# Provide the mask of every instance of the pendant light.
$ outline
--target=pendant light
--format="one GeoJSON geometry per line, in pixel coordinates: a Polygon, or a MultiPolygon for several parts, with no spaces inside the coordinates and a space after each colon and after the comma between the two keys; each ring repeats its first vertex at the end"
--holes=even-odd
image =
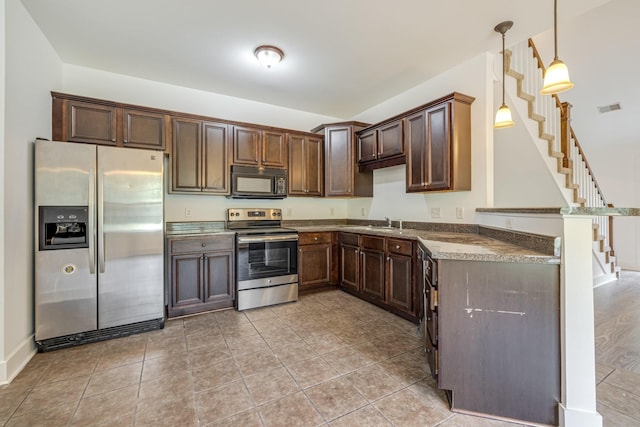
{"type": "Polygon", "coordinates": [[[541,94],[546,95],[556,94],[570,89],[574,86],[569,77],[568,69],[564,62],[558,58],[557,27],[557,0],[554,0],[554,59],[546,70],[544,76],[543,87],[540,92],[541,94]]]}
{"type": "Polygon", "coordinates": [[[502,106],[497,110],[494,126],[494,128],[506,128],[514,125],[510,109],[505,102],[505,33],[512,27],[513,23],[512,21],[504,21],[495,26],[494,30],[502,35],[502,86],[502,106]]]}

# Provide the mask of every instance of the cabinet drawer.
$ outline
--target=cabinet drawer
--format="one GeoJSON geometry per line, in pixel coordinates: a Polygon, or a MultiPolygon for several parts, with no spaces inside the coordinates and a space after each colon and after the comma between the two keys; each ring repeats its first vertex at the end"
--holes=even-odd
{"type": "Polygon", "coordinates": [[[299,233],[299,245],[303,245],[321,243],[332,243],[332,232],[306,232],[304,233],[299,233]]]}
{"type": "Polygon", "coordinates": [[[382,237],[363,235],[361,238],[361,245],[360,243],[361,248],[368,249],[376,250],[384,253],[384,247],[385,239],[382,237]]]}
{"type": "Polygon", "coordinates": [[[207,236],[206,237],[194,238],[185,238],[171,239],[169,244],[172,255],[176,253],[205,252],[220,250],[233,250],[234,242],[234,236],[219,236],[215,237],[207,236]]]}
{"type": "Polygon", "coordinates": [[[412,241],[396,239],[392,238],[388,238],[387,244],[388,252],[408,256],[412,256],[412,241]]]}
{"type": "Polygon", "coordinates": [[[357,234],[349,233],[340,233],[339,238],[340,244],[343,244],[355,246],[359,246],[359,237],[357,234]]]}

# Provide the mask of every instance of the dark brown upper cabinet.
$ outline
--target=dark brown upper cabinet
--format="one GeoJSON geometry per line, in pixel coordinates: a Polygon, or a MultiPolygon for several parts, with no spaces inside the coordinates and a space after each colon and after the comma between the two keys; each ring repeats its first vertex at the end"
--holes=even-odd
{"type": "Polygon", "coordinates": [[[452,93],[408,114],[405,120],[405,140],[407,147],[406,192],[443,191],[466,191],[471,190],[471,106],[474,98],[458,93],[452,93]]]}
{"type": "Polygon", "coordinates": [[[326,125],[322,125],[312,130],[313,133],[324,132],[324,141],[325,163],[324,167],[325,185],[325,196],[330,197],[334,196],[351,197],[373,197],[373,171],[359,171],[357,164],[356,153],[357,153],[355,132],[364,128],[367,124],[356,122],[347,122],[326,125]]]}
{"type": "Polygon", "coordinates": [[[289,187],[288,194],[292,196],[322,196],[324,180],[323,159],[324,155],[323,150],[323,142],[321,137],[317,137],[299,134],[288,134],[287,137],[289,158],[288,165],[289,187]]]}
{"type": "Polygon", "coordinates": [[[287,162],[287,155],[284,132],[250,127],[234,126],[233,131],[233,164],[262,167],[282,168],[286,168],[287,162]]]}
{"type": "Polygon", "coordinates": [[[403,119],[396,119],[358,132],[358,163],[361,169],[373,169],[401,164],[405,163],[403,124],[403,119]]]}
{"type": "Polygon", "coordinates": [[[225,195],[229,194],[229,139],[229,126],[224,123],[209,122],[187,118],[173,118],[173,132],[171,158],[172,173],[171,186],[171,192],[207,193],[225,195]]]}
{"type": "Polygon", "coordinates": [[[52,135],[54,140],[126,147],[160,150],[165,150],[168,130],[169,115],[162,111],[112,102],[52,92],[52,135]]]}

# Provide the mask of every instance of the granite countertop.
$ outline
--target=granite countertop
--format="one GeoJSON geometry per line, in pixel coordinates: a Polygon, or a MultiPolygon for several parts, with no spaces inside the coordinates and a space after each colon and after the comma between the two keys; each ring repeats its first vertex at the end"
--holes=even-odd
{"type": "Polygon", "coordinates": [[[548,264],[560,264],[560,258],[500,240],[478,234],[470,233],[442,232],[412,229],[404,229],[379,227],[344,225],[322,225],[312,226],[297,226],[291,227],[300,232],[314,232],[333,231],[352,232],[360,234],[367,234],[417,240],[426,248],[434,259],[466,260],[475,261],[506,262],[548,264]]]}

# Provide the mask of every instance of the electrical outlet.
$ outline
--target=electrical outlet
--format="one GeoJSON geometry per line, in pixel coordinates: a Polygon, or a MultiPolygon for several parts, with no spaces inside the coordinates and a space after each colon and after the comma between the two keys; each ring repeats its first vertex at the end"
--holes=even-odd
{"type": "Polygon", "coordinates": [[[361,209],[361,216],[365,217],[363,216],[367,215],[365,213],[365,209],[363,206],[361,209]]]}
{"type": "Polygon", "coordinates": [[[508,229],[512,229],[512,220],[510,219],[506,219],[505,226],[508,229]]]}
{"type": "Polygon", "coordinates": [[[335,212],[334,213],[334,209],[332,206],[330,209],[330,216],[334,216],[335,212]]]}
{"type": "Polygon", "coordinates": [[[292,216],[292,208],[287,208],[287,216],[290,217],[292,216]]]}
{"type": "Polygon", "coordinates": [[[438,208],[431,208],[431,217],[434,218],[440,218],[441,214],[441,210],[438,206],[438,208]]]}
{"type": "Polygon", "coordinates": [[[462,207],[457,207],[456,210],[456,218],[459,219],[464,219],[464,208],[462,207]]]}
{"type": "Polygon", "coordinates": [[[191,208],[185,208],[184,214],[186,218],[192,217],[190,216],[192,215],[191,208]]]}

